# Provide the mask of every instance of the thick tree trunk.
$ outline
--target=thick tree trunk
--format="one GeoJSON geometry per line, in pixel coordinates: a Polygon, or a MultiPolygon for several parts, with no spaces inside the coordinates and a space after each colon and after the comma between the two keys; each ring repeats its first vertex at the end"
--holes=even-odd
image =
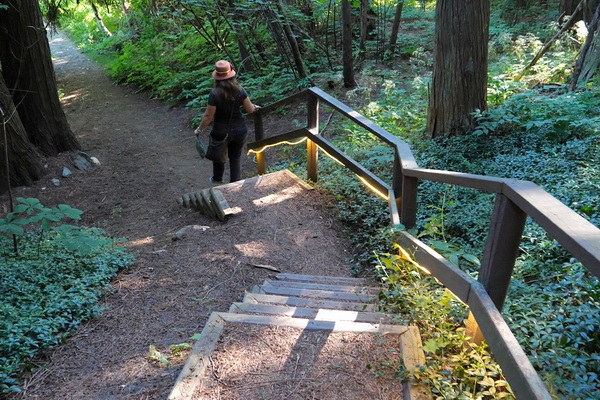
{"type": "Polygon", "coordinates": [[[354,73],[352,53],[352,46],[353,42],[352,31],[352,26],[351,5],[349,0],[342,0],[341,6],[342,8],[342,42],[343,64],[343,71],[344,87],[349,88],[355,88],[357,85],[354,77],[354,73]]]}
{"type": "Polygon", "coordinates": [[[583,18],[582,8],[577,9],[581,0],[560,0],[559,7],[559,15],[562,23],[566,18],[574,15],[575,22],[579,21],[583,18]]]}
{"type": "Polygon", "coordinates": [[[465,133],[474,127],[475,122],[471,114],[477,109],[482,110],[487,109],[486,94],[487,88],[488,46],[490,7],[489,0],[473,2],[466,0],[438,0],[436,6],[436,18],[433,77],[429,99],[427,132],[430,137],[465,133]]]}
{"type": "Polygon", "coordinates": [[[37,0],[10,1],[8,9],[0,12],[0,59],[2,66],[2,73],[29,139],[44,155],[55,155],[63,151],[79,149],[80,147],[68,123],[59,101],[56,81],[46,32],[43,26],[41,14],[37,0]]]}
{"type": "Polygon", "coordinates": [[[6,156],[8,155],[10,186],[16,186],[29,185],[34,181],[40,179],[43,175],[44,171],[40,162],[40,157],[34,147],[29,141],[21,120],[15,108],[10,94],[1,75],[0,76],[0,186],[0,193],[4,193],[9,188],[9,184],[7,178],[7,167],[6,156]]]}
{"type": "Polygon", "coordinates": [[[576,89],[579,82],[587,83],[589,81],[597,75],[600,67],[600,5],[598,5],[595,12],[593,19],[588,27],[589,31],[579,56],[575,64],[573,75],[570,85],[570,90],[572,91],[576,89]]]}

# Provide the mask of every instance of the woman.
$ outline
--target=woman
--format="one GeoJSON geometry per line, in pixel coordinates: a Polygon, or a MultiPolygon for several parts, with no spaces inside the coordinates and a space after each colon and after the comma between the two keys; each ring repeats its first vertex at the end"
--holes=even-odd
{"type": "Polygon", "coordinates": [[[214,183],[222,183],[226,158],[229,157],[230,169],[230,182],[241,180],[241,156],[248,130],[244,116],[241,111],[240,106],[248,113],[252,113],[260,108],[251,102],[247,94],[237,81],[235,72],[228,61],[220,60],[215,65],[215,69],[212,74],[214,81],[214,86],[208,98],[208,104],[199,127],[194,132],[197,137],[213,122],[213,126],[210,134],[211,140],[218,141],[226,140],[226,146],[221,146],[224,154],[213,159],[213,175],[209,180],[214,183]]]}

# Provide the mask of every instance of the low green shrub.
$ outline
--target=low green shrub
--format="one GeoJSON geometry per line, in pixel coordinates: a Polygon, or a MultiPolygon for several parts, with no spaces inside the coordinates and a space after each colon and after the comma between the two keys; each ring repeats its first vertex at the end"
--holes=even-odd
{"type": "Polygon", "coordinates": [[[0,392],[4,394],[20,391],[19,385],[24,373],[36,367],[31,361],[36,357],[42,356],[43,352],[62,342],[86,320],[100,312],[97,302],[115,273],[133,263],[133,256],[123,248],[115,246],[115,241],[107,237],[101,229],[83,228],[61,223],[64,218],[78,219],[82,212],[62,204],[53,208],[44,207],[37,199],[19,198],[15,210],[0,220],[0,243],[3,253],[0,263],[0,336],[0,392]],[[15,235],[17,245],[15,250],[13,235],[15,235]]]}

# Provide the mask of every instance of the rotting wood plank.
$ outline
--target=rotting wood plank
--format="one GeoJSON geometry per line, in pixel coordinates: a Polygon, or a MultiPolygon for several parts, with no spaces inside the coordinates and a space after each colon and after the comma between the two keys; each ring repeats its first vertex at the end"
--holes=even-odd
{"type": "Polygon", "coordinates": [[[317,308],[305,308],[280,305],[275,305],[244,302],[235,302],[230,308],[229,312],[251,314],[255,314],[276,315],[297,318],[306,318],[318,320],[343,321],[377,323],[392,323],[392,317],[383,313],[331,309],[317,308]]]}
{"type": "Polygon", "coordinates": [[[224,325],[224,321],[218,313],[213,312],[201,333],[200,338],[194,345],[191,352],[186,361],[182,370],[179,375],[171,392],[167,400],[182,400],[189,399],[198,385],[201,377],[209,362],[208,358],[214,349],[219,338],[222,333],[224,325]]]}
{"type": "Polygon", "coordinates": [[[362,302],[340,301],[321,299],[302,298],[291,296],[284,296],[255,293],[251,293],[247,292],[244,297],[244,302],[253,302],[267,304],[284,305],[298,307],[303,307],[329,309],[333,309],[359,311],[372,312],[376,311],[377,307],[372,304],[367,304],[362,302]]]}
{"type": "MultiPolygon", "coordinates": [[[[414,370],[420,366],[424,366],[426,361],[422,349],[422,344],[419,329],[415,326],[408,326],[407,332],[400,337],[400,348],[405,367],[409,371],[414,370]]],[[[403,396],[403,400],[427,400],[431,398],[430,394],[424,386],[420,385],[415,385],[414,382],[411,382],[404,386],[403,396]]]]}
{"type": "Polygon", "coordinates": [[[351,293],[330,291],[326,291],[305,289],[301,289],[278,287],[265,283],[258,288],[260,293],[271,294],[288,296],[316,298],[323,299],[340,300],[360,302],[371,302],[377,298],[378,296],[355,293],[351,293]]]}
{"type": "Polygon", "coordinates": [[[327,284],[302,282],[271,280],[265,280],[265,283],[278,287],[286,287],[300,289],[318,290],[339,292],[354,293],[377,295],[380,293],[381,289],[377,287],[368,286],[340,285],[327,284]]]}
{"type": "Polygon", "coordinates": [[[355,285],[368,285],[369,283],[366,279],[360,278],[334,277],[330,276],[308,275],[300,274],[280,273],[275,276],[276,279],[281,280],[295,281],[316,282],[320,282],[328,284],[355,285]]]}

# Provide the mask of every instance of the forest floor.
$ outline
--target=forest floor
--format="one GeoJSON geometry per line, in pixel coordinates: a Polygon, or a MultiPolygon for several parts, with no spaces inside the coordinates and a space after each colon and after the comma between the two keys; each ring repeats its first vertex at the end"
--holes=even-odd
{"type": "MultiPolygon", "coordinates": [[[[288,182],[276,182],[271,190],[287,192],[287,197],[264,208],[265,197],[273,194],[250,188],[233,193],[227,200],[242,211],[224,223],[180,206],[175,200],[182,195],[208,187],[211,174],[211,163],[198,157],[193,144],[192,113],[181,107],[170,107],[130,87],[114,85],[101,67],[79,52],[65,36],[57,34],[50,39],[59,87],[63,95],[63,106],[72,129],[86,153],[99,159],[101,165],[83,172],[72,167],[73,152],[46,160],[47,175],[30,187],[15,188],[14,197],[35,197],[48,207],[63,203],[84,211],[82,225],[101,227],[112,237],[127,239],[124,243],[136,256],[135,264],[117,276],[102,300],[102,313],[85,324],[64,344],[54,349],[38,362],[44,366],[27,378],[23,392],[12,399],[86,399],[163,399],[167,397],[189,351],[175,354],[170,345],[193,342],[190,338],[201,331],[212,311],[227,311],[232,302],[241,300],[244,293],[274,273],[263,269],[253,268],[251,264],[269,264],[289,273],[341,276],[350,276],[350,248],[335,217],[331,213],[326,196],[317,190],[299,190],[288,182]],[[206,226],[179,240],[172,240],[176,232],[189,225],[206,226]],[[148,357],[151,344],[168,359],[170,364],[164,365],[148,357]],[[65,166],[74,172],[67,179],[60,176],[65,166]],[[61,180],[59,186],[52,183],[53,178],[61,180]]],[[[296,398],[338,398],[336,386],[358,378],[350,376],[332,386],[313,377],[310,384],[323,390],[317,395],[296,390],[296,398]]],[[[252,157],[246,157],[243,175],[252,178],[256,170],[252,157]]],[[[268,397],[274,399],[286,397],[273,386],[268,397]]],[[[231,354],[233,360],[244,362],[240,352],[231,354]]],[[[263,343],[271,342],[273,338],[265,337],[255,339],[263,343]]],[[[279,355],[284,359],[288,356],[282,346],[279,355]]],[[[366,359],[358,363],[366,366],[370,362],[366,359]]]]}

